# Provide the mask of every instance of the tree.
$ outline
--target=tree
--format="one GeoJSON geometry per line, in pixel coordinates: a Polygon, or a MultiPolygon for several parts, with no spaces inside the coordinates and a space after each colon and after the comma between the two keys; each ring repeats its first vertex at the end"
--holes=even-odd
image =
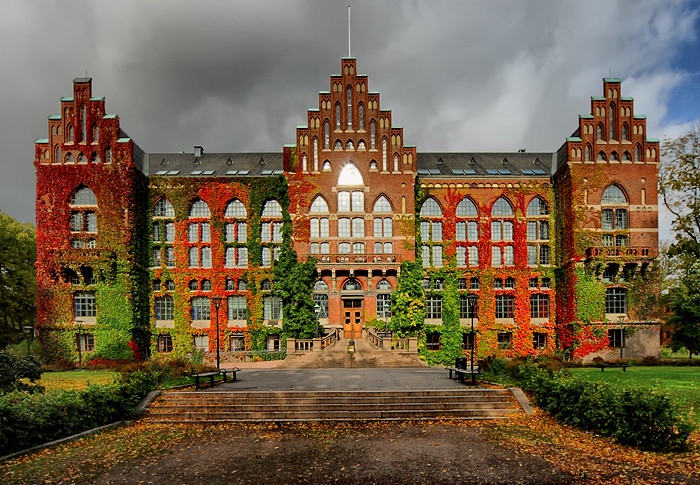
{"type": "Polygon", "coordinates": [[[667,253],[676,268],[677,285],[670,290],[670,304],[673,314],[668,322],[676,327],[674,335],[674,348],[684,346],[691,351],[700,349],[700,158],[700,122],[677,138],[664,141],[663,158],[660,180],[661,193],[666,207],[673,216],[672,226],[675,233],[675,240],[669,247],[667,253]]]}
{"type": "Polygon", "coordinates": [[[43,387],[38,384],[34,384],[36,380],[40,379],[43,371],[39,362],[34,356],[28,356],[20,358],[13,355],[6,351],[0,351],[0,393],[10,392],[15,390],[32,392],[43,392],[43,387]],[[30,383],[23,382],[22,379],[29,379],[30,383]]]}
{"type": "Polygon", "coordinates": [[[23,327],[27,325],[33,326],[36,319],[36,275],[35,271],[36,253],[36,228],[31,224],[22,224],[0,210],[0,349],[19,340],[23,327]]]}

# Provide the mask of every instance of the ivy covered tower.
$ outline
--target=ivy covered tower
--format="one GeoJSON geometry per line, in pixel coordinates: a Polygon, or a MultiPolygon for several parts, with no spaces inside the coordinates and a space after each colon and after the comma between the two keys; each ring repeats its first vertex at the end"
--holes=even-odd
{"type": "Polygon", "coordinates": [[[319,93],[318,108],[307,110],[307,126],[299,126],[296,131],[297,145],[287,149],[295,152],[295,157],[289,157],[284,169],[289,181],[295,250],[300,254],[315,257],[318,279],[314,287],[321,323],[328,328],[342,328],[347,338],[359,338],[366,320],[390,318],[390,294],[396,287],[401,261],[414,259],[414,182],[416,174],[416,147],[404,144],[403,129],[392,124],[391,110],[381,108],[379,93],[370,91],[367,76],[357,73],[356,58],[342,58],[341,73],[330,77],[330,90],[319,93]]]}
{"type": "Polygon", "coordinates": [[[658,226],[657,183],[660,160],[659,139],[647,138],[646,117],[634,113],[634,99],[622,96],[620,79],[606,77],[603,81],[603,96],[591,98],[591,114],[579,115],[579,127],[558,151],[556,172],[554,178],[557,200],[557,230],[562,236],[557,247],[559,271],[558,320],[562,345],[574,350],[574,356],[597,355],[608,357],[631,355],[653,355],[658,345],[653,336],[658,335],[658,317],[654,303],[658,293],[658,274],[653,264],[658,255],[658,226]],[[626,339],[638,331],[649,338],[626,339]]]}
{"type": "Polygon", "coordinates": [[[129,359],[148,348],[147,321],[147,228],[143,209],[146,196],[146,179],[143,173],[143,153],[136,144],[121,131],[118,116],[105,113],[104,98],[93,98],[90,78],[74,79],[72,96],[61,98],[60,114],[48,117],[48,138],[35,141],[37,249],[38,331],[44,348],[60,358],[76,358],[78,351],[92,351],[106,359],[129,359]]]}

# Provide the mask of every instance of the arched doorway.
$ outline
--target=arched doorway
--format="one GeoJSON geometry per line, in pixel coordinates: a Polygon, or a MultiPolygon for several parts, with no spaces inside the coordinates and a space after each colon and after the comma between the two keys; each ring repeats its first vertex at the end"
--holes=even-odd
{"type": "Polygon", "coordinates": [[[364,321],[363,314],[363,298],[362,287],[356,279],[349,278],[343,286],[342,304],[343,324],[343,335],[345,339],[358,339],[362,337],[362,330],[364,321]]]}

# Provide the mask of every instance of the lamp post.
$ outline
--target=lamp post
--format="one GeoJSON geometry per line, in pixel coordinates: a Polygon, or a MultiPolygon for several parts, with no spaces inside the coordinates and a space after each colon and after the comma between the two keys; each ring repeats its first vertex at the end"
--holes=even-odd
{"type": "Polygon", "coordinates": [[[31,355],[30,354],[30,347],[31,339],[33,332],[33,327],[31,326],[24,326],[24,333],[26,334],[27,338],[27,356],[31,355]]]}
{"type": "Polygon", "coordinates": [[[476,338],[474,328],[474,317],[476,310],[476,306],[478,302],[478,295],[471,293],[467,295],[467,298],[469,305],[471,317],[471,330],[472,340],[471,351],[470,368],[472,380],[473,387],[476,383],[474,371],[474,351],[476,344],[476,338]]]}
{"type": "Polygon", "coordinates": [[[319,336],[319,332],[320,318],[319,320],[320,308],[321,308],[318,302],[315,302],[314,306],[315,316],[316,314],[315,337],[318,338],[319,336]]]}
{"type": "Polygon", "coordinates": [[[620,331],[620,359],[623,359],[623,350],[625,341],[624,332],[624,327],[623,325],[624,321],[624,317],[620,315],[619,319],[620,331]]]}
{"type": "Polygon", "coordinates": [[[78,345],[79,361],[79,365],[82,365],[82,348],[81,333],[82,323],[84,323],[80,320],[76,320],[75,323],[77,324],[78,332],[78,345]]]}
{"type": "Polygon", "coordinates": [[[214,305],[216,312],[216,345],[217,367],[217,371],[220,371],[220,344],[219,340],[220,336],[219,329],[219,310],[221,303],[223,299],[222,297],[212,297],[211,299],[214,305]]]}

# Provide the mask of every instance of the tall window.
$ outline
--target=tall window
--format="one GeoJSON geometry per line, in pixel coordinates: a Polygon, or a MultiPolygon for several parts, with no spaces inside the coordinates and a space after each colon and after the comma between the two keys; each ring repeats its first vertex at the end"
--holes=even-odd
{"type": "Polygon", "coordinates": [[[426,319],[442,319],[442,296],[438,295],[427,295],[426,298],[426,319]]]}
{"type": "Polygon", "coordinates": [[[92,248],[96,247],[95,235],[97,232],[97,220],[96,216],[97,202],[94,193],[88,188],[83,186],[77,190],[73,195],[70,202],[70,229],[73,234],[71,241],[71,247],[76,248],[92,248]]]}
{"type": "Polygon", "coordinates": [[[514,295],[510,294],[496,294],[496,307],[495,318],[514,318],[514,295]]]}
{"type": "Polygon", "coordinates": [[[83,291],[81,292],[75,292],[73,296],[74,318],[96,317],[95,292],[89,291],[83,291]]]}
{"type": "Polygon", "coordinates": [[[549,318],[550,314],[550,304],[549,295],[545,294],[530,294],[531,314],[531,318],[549,318]]]}
{"type": "Polygon", "coordinates": [[[602,245],[607,246],[628,246],[628,201],[626,196],[620,187],[614,184],[607,187],[603,193],[601,200],[601,227],[604,232],[601,236],[602,245]],[[613,231],[618,232],[615,234],[605,234],[605,231],[613,231]],[[620,235],[619,231],[626,231],[620,235]]]}
{"type": "Polygon", "coordinates": [[[240,320],[247,320],[247,312],[245,296],[236,295],[234,296],[227,296],[227,317],[229,321],[240,320]]]}
{"type": "Polygon", "coordinates": [[[263,298],[263,319],[270,321],[277,321],[282,320],[282,302],[280,298],[276,296],[270,295],[265,295],[263,298]]]}
{"type": "Polygon", "coordinates": [[[528,206],[526,212],[527,219],[528,261],[528,265],[548,265],[551,263],[550,258],[550,248],[548,242],[550,238],[549,231],[549,216],[550,212],[548,207],[544,200],[539,197],[535,197],[528,206]]]}
{"type": "Polygon", "coordinates": [[[191,299],[191,314],[192,320],[210,320],[211,313],[211,309],[210,300],[208,297],[203,297],[195,297],[191,299]]]}
{"type": "Polygon", "coordinates": [[[340,103],[337,103],[336,106],[336,130],[340,130],[341,128],[341,112],[340,103]]]}
{"type": "Polygon", "coordinates": [[[509,201],[501,196],[494,204],[491,211],[492,222],[491,223],[491,238],[493,243],[492,248],[492,258],[491,265],[495,267],[514,265],[514,246],[512,246],[514,225],[514,211],[509,201]]]}
{"type": "Polygon", "coordinates": [[[377,292],[377,318],[386,319],[391,318],[391,292],[392,288],[390,283],[385,279],[381,279],[376,286],[377,292]]]}
{"type": "Polygon", "coordinates": [[[328,120],[327,119],[324,123],[324,149],[329,149],[330,147],[330,124],[328,120]]]}
{"type": "Polygon", "coordinates": [[[165,296],[159,296],[155,297],[155,301],[154,312],[156,320],[174,320],[174,302],[172,296],[167,295],[165,296]]]}
{"type": "Polygon", "coordinates": [[[371,145],[371,149],[375,149],[376,147],[376,125],[375,121],[371,121],[370,126],[370,133],[371,139],[370,137],[371,145]]]}
{"type": "Polygon", "coordinates": [[[364,130],[364,106],[361,102],[358,107],[359,123],[359,130],[364,130]]]}
{"type": "Polygon", "coordinates": [[[624,314],[627,313],[627,289],[620,287],[611,287],[606,289],[606,298],[605,302],[606,306],[606,313],[624,314]]]}

